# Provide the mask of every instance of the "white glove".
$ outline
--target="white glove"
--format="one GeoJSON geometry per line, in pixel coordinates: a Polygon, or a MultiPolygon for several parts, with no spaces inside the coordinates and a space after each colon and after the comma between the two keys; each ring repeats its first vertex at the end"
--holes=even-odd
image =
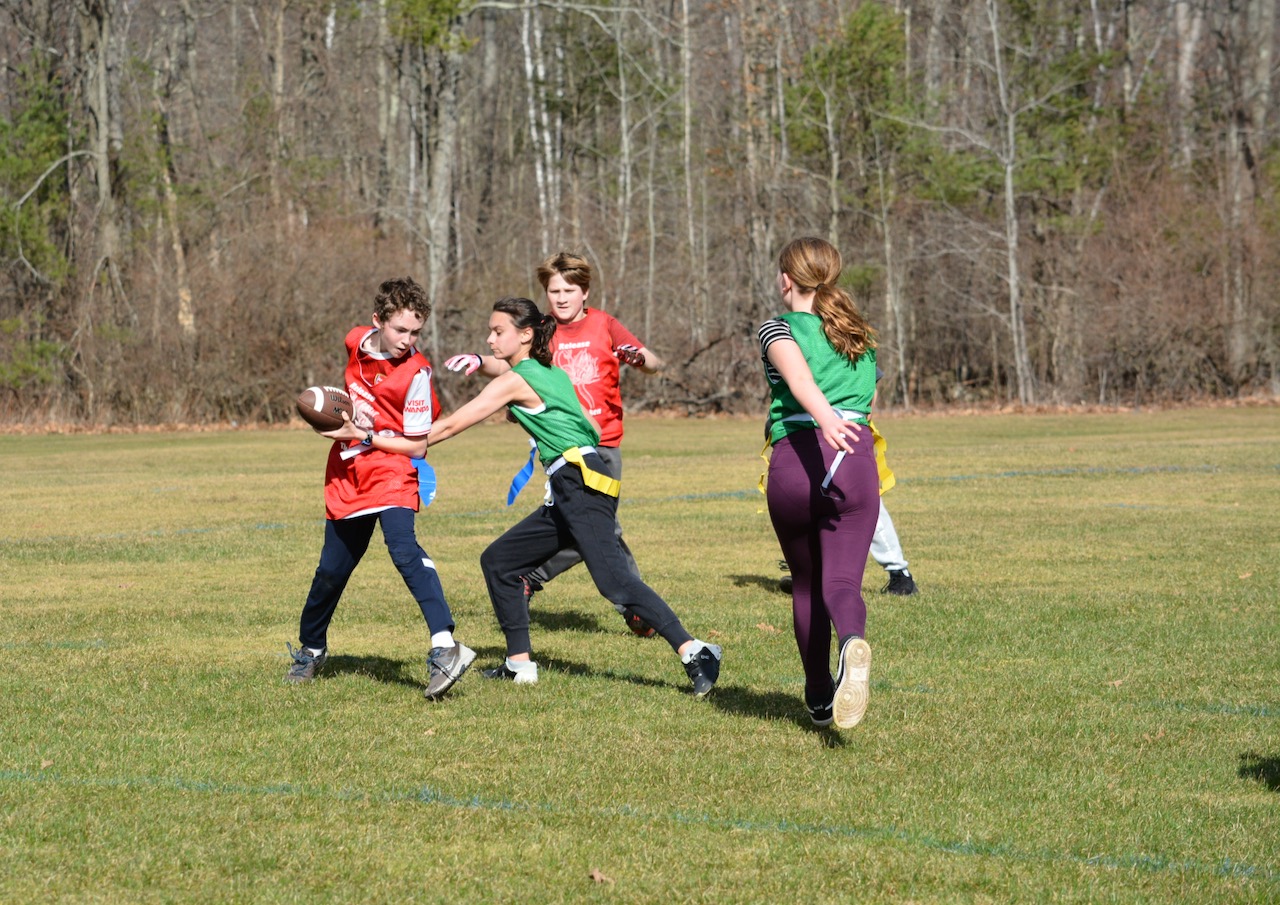
{"type": "Polygon", "coordinates": [[[481,356],[473,353],[463,353],[452,357],[446,360],[445,366],[449,371],[456,372],[463,371],[465,376],[471,375],[481,367],[482,361],[481,356]]]}

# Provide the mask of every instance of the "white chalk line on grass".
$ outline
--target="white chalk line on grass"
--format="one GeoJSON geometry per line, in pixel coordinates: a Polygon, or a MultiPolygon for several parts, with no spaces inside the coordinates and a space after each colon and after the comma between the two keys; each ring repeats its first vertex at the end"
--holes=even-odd
{"type": "MultiPolygon", "coordinates": [[[[1180,861],[1146,853],[1086,855],[1048,851],[1022,850],[1006,844],[941,839],[929,833],[893,827],[862,827],[803,823],[789,820],[757,820],[715,817],[707,814],[679,812],[659,813],[624,804],[585,809],[590,817],[631,819],[647,823],[668,823],[703,826],[716,830],[770,834],[819,836],[899,843],[960,856],[988,857],[1023,862],[1040,862],[1171,874],[1184,873],[1260,881],[1271,885],[1280,882],[1280,873],[1269,867],[1259,867],[1227,857],[1218,862],[1180,861]]],[[[93,778],[64,777],[50,770],[36,774],[15,770],[0,770],[0,781],[60,787],[193,792],[207,795],[274,796],[383,803],[408,803],[468,810],[507,811],[572,815],[582,810],[544,802],[526,803],[480,796],[460,797],[442,793],[428,786],[384,790],[336,789],[282,783],[260,786],[159,777],[93,778]]]]}

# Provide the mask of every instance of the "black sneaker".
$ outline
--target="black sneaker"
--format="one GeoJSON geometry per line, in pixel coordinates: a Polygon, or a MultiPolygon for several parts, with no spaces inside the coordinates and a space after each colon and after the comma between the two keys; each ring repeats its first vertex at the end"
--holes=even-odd
{"type": "Polygon", "coordinates": [[[490,679],[511,681],[515,684],[536,684],[538,680],[536,662],[532,667],[516,671],[510,669],[505,661],[498,666],[490,669],[483,670],[482,674],[486,679],[490,679]]]}
{"type": "Polygon", "coordinates": [[[830,726],[834,719],[833,705],[835,701],[830,701],[821,705],[816,705],[809,703],[806,694],[806,706],[814,726],[821,728],[830,726]]]}
{"type": "Polygon", "coordinates": [[[686,672],[693,684],[694,698],[701,698],[707,695],[714,687],[718,679],[722,657],[722,649],[717,645],[705,643],[692,659],[684,663],[686,672]]]}
{"type": "Polygon", "coordinates": [[[427,687],[424,691],[424,696],[429,699],[435,699],[441,696],[458,681],[476,657],[475,651],[458,642],[449,648],[437,647],[430,651],[427,661],[429,676],[427,687]]]}
{"type": "Polygon", "coordinates": [[[908,570],[892,570],[888,572],[888,582],[881,590],[881,592],[900,596],[910,596],[919,592],[917,586],[908,570]]]}
{"type": "Polygon", "coordinates": [[[643,638],[650,638],[656,636],[656,629],[639,616],[633,612],[624,612],[622,615],[625,623],[632,633],[643,638]]]}
{"type": "Polygon", "coordinates": [[[293,662],[285,677],[286,681],[301,683],[313,681],[316,675],[323,667],[327,660],[327,649],[316,655],[310,655],[303,646],[295,650],[287,641],[287,648],[293,662]]]}

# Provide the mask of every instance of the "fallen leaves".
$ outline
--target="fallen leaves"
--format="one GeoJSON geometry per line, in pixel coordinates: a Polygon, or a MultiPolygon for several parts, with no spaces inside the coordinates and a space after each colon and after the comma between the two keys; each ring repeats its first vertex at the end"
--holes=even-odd
{"type": "Polygon", "coordinates": [[[589,875],[591,880],[598,884],[613,884],[614,880],[606,875],[598,869],[592,869],[589,875]]]}

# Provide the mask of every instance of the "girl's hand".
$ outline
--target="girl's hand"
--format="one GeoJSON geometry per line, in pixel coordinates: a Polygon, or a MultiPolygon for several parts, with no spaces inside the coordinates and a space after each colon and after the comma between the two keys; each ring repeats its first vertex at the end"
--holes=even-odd
{"type": "Polygon", "coordinates": [[[463,371],[465,376],[470,376],[481,367],[482,361],[481,356],[473,353],[465,353],[453,356],[445,361],[445,368],[453,372],[463,371]]]}
{"type": "Polygon", "coordinates": [[[864,427],[856,422],[848,421],[839,418],[833,415],[830,419],[824,419],[825,423],[818,425],[827,443],[835,450],[850,453],[854,451],[852,444],[861,442],[859,434],[863,431],[864,427]]]}

